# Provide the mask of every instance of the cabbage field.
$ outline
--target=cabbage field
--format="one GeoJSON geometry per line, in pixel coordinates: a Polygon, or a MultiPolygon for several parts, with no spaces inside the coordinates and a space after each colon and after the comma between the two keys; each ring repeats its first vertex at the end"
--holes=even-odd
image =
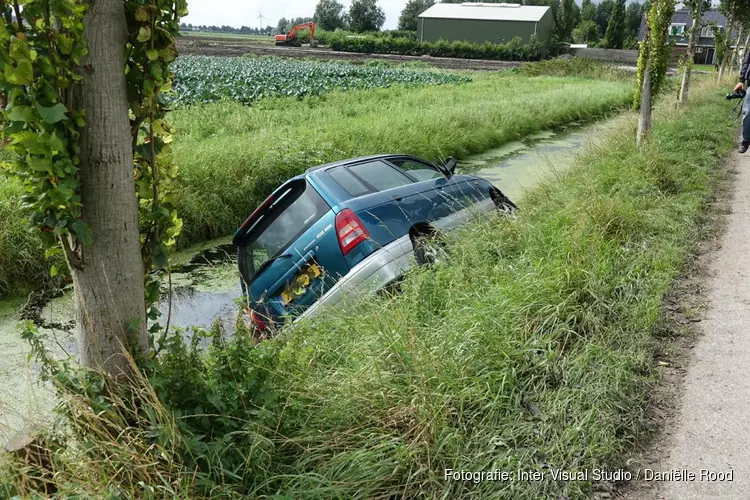
{"type": "Polygon", "coordinates": [[[415,69],[356,66],[347,64],[284,60],[271,58],[237,58],[206,56],[181,56],[173,64],[174,84],[168,98],[173,104],[183,104],[187,105],[229,99],[249,104],[266,97],[289,96],[301,97],[320,94],[334,90],[385,88],[395,85],[416,86],[453,84],[469,82],[470,78],[453,74],[415,69]]]}

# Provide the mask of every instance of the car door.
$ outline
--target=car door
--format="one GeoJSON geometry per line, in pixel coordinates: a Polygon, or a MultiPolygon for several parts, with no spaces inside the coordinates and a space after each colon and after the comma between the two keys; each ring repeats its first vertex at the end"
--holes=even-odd
{"type": "Polygon", "coordinates": [[[418,195],[407,201],[410,210],[415,218],[421,221],[432,223],[448,215],[457,209],[452,196],[453,184],[438,168],[428,163],[412,157],[396,157],[387,159],[414,180],[416,189],[413,195],[418,195]]]}
{"type": "Polygon", "coordinates": [[[406,234],[411,226],[413,216],[406,202],[411,196],[419,191],[419,186],[415,186],[414,180],[391,164],[379,159],[365,161],[334,168],[329,173],[339,184],[343,182],[349,192],[353,189],[350,185],[354,183],[365,186],[368,192],[346,202],[345,207],[353,210],[366,226],[374,243],[379,246],[383,246],[406,234]],[[347,181],[341,181],[346,177],[347,181]]]}
{"type": "Polygon", "coordinates": [[[430,223],[436,223],[445,219],[446,224],[435,224],[440,227],[445,225],[446,230],[468,217],[469,213],[476,204],[489,198],[489,191],[483,188],[484,184],[477,179],[469,176],[455,175],[448,177],[436,167],[422,160],[412,157],[396,157],[388,160],[419,182],[424,187],[420,192],[421,196],[431,201],[431,207],[428,213],[421,212],[420,216],[430,223]],[[456,217],[456,213],[461,215],[456,217]]]}

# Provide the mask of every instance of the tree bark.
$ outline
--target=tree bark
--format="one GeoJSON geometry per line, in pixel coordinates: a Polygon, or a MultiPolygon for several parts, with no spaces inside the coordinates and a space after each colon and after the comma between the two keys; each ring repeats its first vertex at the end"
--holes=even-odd
{"type": "Polygon", "coordinates": [[[135,191],[133,157],[129,125],[128,106],[124,68],[127,28],[123,2],[119,0],[94,0],[85,19],[85,35],[89,52],[82,62],[82,84],[78,101],[86,113],[86,125],[81,136],[80,167],[80,188],[83,220],[92,231],[93,243],[78,249],[81,266],[71,265],[75,289],[77,325],[81,364],[100,369],[116,376],[127,374],[131,370],[124,349],[133,347],[145,351],[148,345],[147,324],[144,297],[144,267],[141,256],[138,216],[138,203],[135,191]]]}
{"type": "Polygon", "coordinates": [[[699,1],[697,11],[693,19],[693,23],[690,30],[686,58],[687,56],[686,64],[683,73],[679,96],[679,102],[684,104],[688,102],[689,84],[691,73],[692,65],[695,55],[695,48],[701,27],[701,5],[699,1]]]}
{"type": "Polygon", "coordinates": [[[731,41],[733,29],[732,22],[734,21],[731,20],[727,23],[728,27],[726,37],[727,35],[727,39],[725,42],[726,46],[722,60],[720,63],[718,78],[719,83],[722,80],[727,61],[730,56],[728,53],[731,49],[731,41]]]}
{"type": "Polygon", "coordinates": [[[651,76],[650,74],[651,58],[649,54],[644,71],[640,105],[639,114],[637,134],[637,146],[640,147],[643,143],[647,134],[651,127],[651,114],[652,110],[651,103],[651,76]]]}
{"type": "MultiPolygon", "coordinates": [[[[739,44],[742,34],[742,27],[740,27],[738,31],[736,47],[732,52],[731,57],[729,68],[729,72],[732,73],[735,69],[737,57],[739,52],[739,44]]],[[[731,40],[729,44],[731,48],[731,40]]]]}

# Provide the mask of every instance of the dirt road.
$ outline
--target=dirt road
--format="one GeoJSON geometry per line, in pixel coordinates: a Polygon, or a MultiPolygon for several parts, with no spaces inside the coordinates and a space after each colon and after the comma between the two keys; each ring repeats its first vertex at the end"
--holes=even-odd
{"type": "Polygon", "coordinates": [[[706,286],[708,307],[700,324],[702,332],[692,351],[685,376],[683,397],[676,418],[666,431],[667,437],[653,469],[661,472],[684,471],[683,475],[696,474],[693,479],[653,481],[636,496],[645,499],[745,499],[750,498],[750,153],[736,160],[737,174],[726,231],[722,237],[719,248],[711,255],[706,286]]]}
{"type": "Polygon", "coordinates": [[[489,71],[521,66],[522,63],[513,61],[497,61],[431,57],[423,57],[381,54],[363,54],[344,52],[339,52],[323,48],[312,49],[308,47],[278,47],[268,44],[256,44],[219,38],[215,39],[204,37],[199,38],[183,36],[178,39],[177,44],[178,53],[184,55],[201,55],[240,56],[250,53],[260,56],[273,55],[280,57],[299,58],[313,58],[327,60],[336,60],[360,62],[375,59],[398,63],[418,61],[424,62],[439,68],[464,70],[489,71]]]}

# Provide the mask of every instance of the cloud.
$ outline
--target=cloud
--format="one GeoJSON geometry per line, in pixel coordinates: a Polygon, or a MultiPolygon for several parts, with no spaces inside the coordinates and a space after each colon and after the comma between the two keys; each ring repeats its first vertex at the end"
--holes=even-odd
{"type": "MultiPolygon", "coordinates": [[[[312,17],[314,13],[316,0],[188,0],[189,15],[181,19],[186,23],[197,25],[226,25],[239,28],[243,25],[257,28],[260,24],[259,13],[264,16],[263,25],[276,26],[280,17],[312,17]]],[[[407,0],[378,0],[378,4],[384,11],[386,16],[385,29],[396,29],[399,15],[407,0]]],[[[348,8],[352,0],[338,0],[348,8]]]]}

